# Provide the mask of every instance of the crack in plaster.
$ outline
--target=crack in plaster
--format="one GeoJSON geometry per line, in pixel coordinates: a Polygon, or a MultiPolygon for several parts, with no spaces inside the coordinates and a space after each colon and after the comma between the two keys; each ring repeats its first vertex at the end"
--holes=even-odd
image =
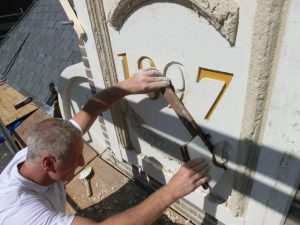
{"type": "Polygon", "coordinates": [[[229,42],[231,46],[234,46],[236,38],[238,24],[239,12],[239,8],[237,4],[234,0],[187,0],[172,0],[174,1],[167,0],[163,0],[159,1],[155,0],[115,0],[112,5],[109,11],[108,18],[109,23],[117,30],[120,30],[123,25],[128,17],[134,12],[138,9],[148,4],[159,2],[166,2],[175,3],[186,7],[196,12],[199,17],[202,16],[209,21],[210,24],[214,26],[217,31],[229,42]]]}

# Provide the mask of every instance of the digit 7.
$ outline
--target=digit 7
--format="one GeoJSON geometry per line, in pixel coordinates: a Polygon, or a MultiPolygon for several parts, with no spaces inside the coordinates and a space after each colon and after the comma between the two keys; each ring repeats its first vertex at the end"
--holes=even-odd
{"type": "Polygon", "coordinates": [[[199,69],[198,76],[196,82],[200,82],[201,79],[207,78],[209,79],[216,80],[224,82],[224,84],[217,97],[213,103],[211,107],[205,116],[205,120],[209,120],[213,113],[228,87],[232,79],[233,75],[232,73],[228,73],[214,70],[203,68],[200,67],[199,69]]]}

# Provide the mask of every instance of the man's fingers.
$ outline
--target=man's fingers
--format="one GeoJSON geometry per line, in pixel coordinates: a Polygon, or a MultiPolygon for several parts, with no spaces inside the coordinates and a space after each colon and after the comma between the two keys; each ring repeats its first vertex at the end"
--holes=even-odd
{"type": "Polygon", "coordinates": [[[170,82],[171,81],[170,78],[166,77],[153,77],[154,81],[166,81],[170,82]]]}
{"type": "Polygon", "coordinates": [[[195,166],[204,162],[205,162],[205,159],[204,159],[200,157],[193,159],[184,164],[186,167],[191,168],[195,166]]]}
{"type": "Polygon", "coordinates": [[[141,70],[145,72],[146,71],[154,70],[158,71],[158,69],[154,67],[147,67],[149,68],[144,68],[141,70]]]}
{"type": "Polygon", "coordinates": [[[171,187],[175,187],[174,190],[178,190],[178,196],[181,197],[191,192],[209,180],[209,175],[208,175],[210,168],[208,162],[202,158],[199,157],[189,161],[183,165],[180,169],[170,181],[169,184],[171,187]]]}
{"type": "Polygon", "coordinates": [[[209,180],[209,176],[206,176],[202,178],[195,183],[196,187],[196,188],[202,185],[209,180]]]}
{"type": "Polygon", "coordinates": [[[156,76],[144,76],[143,79],[145,82],[149,83],[161,81],[166,81],[170,82],[170,78],[166,77],[156,76]]]}
{"type": "Polygon", "coordinates": [[[209,164],[207,161],[203,161],[202,163],[197,164],[191,168],[196,172],[199,172],[207,168],[210,169],[209,164]]]}
{"type": "MultiPolygon", "coordinates": [[[[202,158],[196,158],[192,160],[191,160],[184,165],[188,168],[189,168],[190,172],[190,175],[193,181],[194,182],[196,183],[203,179],[204,177],[208,177],[204,180],[208,180],[209,173],[210,169],[209,163],[205,160],[202,158]]],[[[205,182],[201,183],[201,182],[197,185],[199,186],[205,182]]]]}
{"type": "Polygon", "coordinates": [[[150,89],[148,90],[153,90],[153,91],[166,87],[170,85],[170,82],[168,81],[159,81],[157,82],[149,83],[148,88],[150,89]]]}
{"type": "MultiPolygon", "coordinates": [[[[146,93],[150,92],[157,91],[162,88],[167,87],[169,86],[171,82],[170,78],[164,76],[158,69],[151,67],[143,69],[142,69],[136,72],[132,77],[132,81],[134,81],[136,86],[135,90],[131,92],[136,93],[146,93]]],[[[133,88],[130,89],[133,90],[133,88]]]]}
{"type": "Polygon", "coordinates": [[[193,176],[195,180],[197,180],[203,177],[208,175],[210,170],[210,168],[208,164],[205,164],[205,165],[201,167],[199,166],[196,171],[196,168],[195,171],[194,169],[195,173],[193,176]]]}
{"type": "Polygon", "coordinates": [[[154,68],[148,68],[148,70],[143,70],[144,72],[142,73],[146,76],[153,77],[164,77],[162,73],[158,70],[154,68]]]}
{"type": "Polygon", "coordinates": [[[159,89],[162,88],[166,87],[170,85],[170,79],[165,77],[155,76],[145,76],[141,78],[144,83],[146,86],[146,91],[154,91],[159,89]]]}

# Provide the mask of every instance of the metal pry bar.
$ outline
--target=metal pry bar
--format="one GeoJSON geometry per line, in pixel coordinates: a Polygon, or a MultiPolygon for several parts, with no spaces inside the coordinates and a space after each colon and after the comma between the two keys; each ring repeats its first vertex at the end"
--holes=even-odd
{"type": "Polygon", "coordinates": [[[202,130],[198,125],[194,119],[174,92],[174,88],[172,84],[169,85],[171,86],[161,89],[162,94],[166,100],[171,106],[190,134],[194,137],[198,135],[211,153],[212,155],[212,160],[214,165],[223,169],[226,170],[226,166],[224,164],[220,164],[216,159],[214,150],[215,148],[214,147],[202,130]]]}

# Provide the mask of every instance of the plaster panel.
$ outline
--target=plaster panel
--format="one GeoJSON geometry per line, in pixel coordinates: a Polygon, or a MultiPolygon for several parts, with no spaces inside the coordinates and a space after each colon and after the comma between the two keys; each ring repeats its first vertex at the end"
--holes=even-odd
{"type": "MultiPolygon", "coordinates": [[[[103,53],[106,57],[110,57],[110,66],[116,70],[116,77],[112,76],[113,81],[126,79],[137,69],[151,65],[157,67],[172,79],[178,95],[204,131],[211,134],[211,140],[215,146],[225,140],[228,141],[229,169],[216,185],[211,193],[214,198],[206,198],[207,194],[202,188],[185,197],[189,202],[227,224],[244,224],[244,213],[248,211],[247,202],[252,185],[246,182],[239,185],[238,178],[251,177],[255,170],[255,163],[258,158],[257,152],[251,152],[252,148],[246,144],[248,137],[257,147],[264,138],[265,119],[275,111],[268,111],[268,99],[271,95],[273,82],[272,65],[275,57],[277,41],[278,21],[281,17],[281,9],[284,3],[278,0],[258,1],[258,4],[247,1],[237,1],[239,12],[238,26],[235,45],[231,43],[211,25],[208,17],[178,1],[144,1],[145,4],[136,4],[122,20],[122,24],[115,29],[113,20],[108,13],[114,11],[114,3],[127,4],[138,1],[113,1],[103,0],[105,17],[98,18],[104,25],[107,17],[113,26],[108,25],[107,42],[106,48],[111,49],[111,55],[103,53]],[[224,75],[230,73],[232,77],[209,119],[202,116],[209,110],[212,101],[217,97],[225,83],[217,78],[199,80],[199,72],[200,68],[217,71],[224,75]],[[240,176],[232,177],[232,171],[240,176]],[[141,65],[137,63],[146,58],[141,65]],[[173,66],[168,65],[180,65],[180,68],[173,66]],[[240,170],[236,170],[237,163],[240,170]]],[[[123,105],[122,111],[126,114],[129,135],[133,149],[116,148],[117,142],[112,150],[118,159],[136,165],[162,183],[166,183],[180,165],[179,146],[190,140],[191,136],[178,119],[173,110],[162,97],[156,100],[151,100],[145,95],[127,96],[127,103],[123,105]]],[[[274,184],[273,179],[276,175],[263,170],[263,166],[259,164],[257,174],[257,181],[264,180],[270,187],[274,184]]],[[[109,125],[108,132],[112,139],[116,141],[111,114],[107,112],[104,116],[109,125]]],[[[105,87],[105,80],[111,75],[103,74],[104,82],[95,81],[97,87],[105,87]]],[[[268,218],[276,214],[276,203],[268,213],[268,218]]],[[[276,169],[276,158],[268,167],[275,169],[281,175],[281,169],[276,169]]],[[[98,55],[108,50],[98,47],[98,55]]],[[[266,203],[260,200],[261,207],[266,209],[266,203]]],[[[92,32],[96,40],[101,34],[92,32]]],[[[253,191],[251,203],[258,191],[253,191]]],[[[278,185],[286,188],[282,182],[278,185]]],[[[94,37],[89,36],[90,40],[94,37]]]]}
{"type": "MultiPolygon", "coordinates": [[[[79,0],[75,2],[78,15],[87,33],[86,45],[88,57],[96,87],[101,89],[119,80],[127,79],[135,70],[151,65],[156,67],[171,79],[177,94],[200,126],[211,135],[211,141],[216,147],[226,139],[226,152],[229,158],[228,169],[209,193],[201,188],[190,194],[185,199],[226,224],[282,224],[296,187],[299,183],[299,144],[297,140],[299,133],[298,119],[299,92],[297,88],[299,67],[298,40],[300,36],[298,27],[299,23],[299,3],[295,0],[288,1],[274,0],[245,1],[241,0],[223,9],[213,8],[214,4],[220,6],[232,1],[128,1],[113,1],[105,0],[94,4],[99,8],[88,11],[84,2],[79,0]],[[239,15],[235,42],[223,33],[211,18],[218,18],[223,12],[232,12],[232,16],[239,15]],[[201,79],[201,69],[214,72],[213,77],[201,79]],[[216,106],[208,119],[204,116],[216,98],[216,106]],[[193,9],[193,5],[211,3],[206,10],[193,9]],[[292,4],[287,12],[287,2],[292,4]],[[284,29],[286,15],[289,15],[284,29]],[[111,25],[105,23],[107,18],[111,25]],[[124,9],[124,15],[120,13],[124,9]]],[[[103,114],[111,144],[112,151],[116,159],[134,165],[163,184],[167,182],[182,163],[179,147],[190,140],[191,136],[178,119],[173,110],[161,96],[156,100],[150,100],[147,95],[128,96],[120,110],[126,115],[131,148],[125,149],[120,145],[113,115],[108,111],[103,114]]],[[[65,78],[71,78],[69,85],[85,90],[85,81],[78,78],[75,72],[65,78]]],[[[87,96],[68,101],[75,112],[87,96]]],[[[72,96],[76,97],[76,93],[71,88],[67,88],[72,96]]],[[[97,131],[92,136],[100,137],[97,131]]]]}
{"type": "MultiPolygon", "coordinates": [[[[199,66],[234,73],[234,78],[226,94],[220,103],[229,106],[219,108],[229,116],[233,107],[238,111],[236,114],[242,115],[242,107],[238,107],[237,101],[230,101],[234,95],[232,89],[236,89],[239,94],[238,99],[242,100],[243,94],[242,90],[244,82],[238,82],[245,78],[241,75],[246,68],[241,68],[240,63],[233,63],[240,60],[240,50],[231,48],[222,37],[219,33],[209,26],[207,21],[197,15],[190,10],[178,5],[165,3],[157,3],[138,10],[129,18],[119,32],[111,31],[111,37],[119,79],[124,79],[124,74],[120,58],[116,55],[126,51],[129,68],[129,72],[132,73],[137,69],[137,62],[140,57],[146,55],[152,58],[155,62],[160,70],[164,69],[165,65],[172,61],[177,61],[183,64],[187,71],[185,79],[190,85],[196,82],[199,66]],[[167,14],[171,11],[177,17],[175,18],[167,14]],[[187,76],[191,77],[188,82],[187,76]],[[177,44],[182,42],[182,45],[177,44]]],[[[224,117],[220,118],[217,113],[212,119],[210,123],[218,123],[220,127],[227,127],[226,121],[235,123],[239,119],[231,119],[224,121],[224,117]]],[[[233,129],[237,128],[238,131],[239,124],[234,125],[233,129]]],[[[245,64],[249,58],[245,57],[245,64]]],[[[178,78],[173,78],[175,83],[178,78]]],[[[236,118],[235,114],[232,118],[236,118]]]]}
{"type": "MultiPolygon", "coordinates": [[[[247,17],[241,17],[239,27],[242,27],[241,32],[237,36],[235,48],[231,46],[225,38],[210,25],[208,20],[191,9],[178,4],[167,2],[155,2],[151,4],[147,4],[131,13],[119,30],[115,30],[113,26],[108,26],[109,32],[118,79],[122,80],[138,69],[138,62],[140,58],[145,56],[150,58],[157,68],[163,71],[170,63],[182,65],[183,71],[179,77],[175,67],[164,72],[171,77],[173,83],[183,90],[182,77],[185,84],[183,101],[190,112],[205,131],[210,133],[212,142],[216,144],[227,139],[229,144],[230,166],[233,170],[235,166],[234,162],[238,151],[238,142],[241,129],[245,91],[247,80],[247,68],[249,57],[249,50],[250,30],[244,27],[251,27],[252,20],[251,13],[254,14],[255,4],[251,4],[241,1],[241,12],[247,11],[247,17]],[[211,103],[219,93],[221,88],[224,83],[218,80],[202,80],[197,82],[200,67],[233,74],[232,79],[226,91],[223,95],[209,120],[205,119],[203,115],[209,110],[211,103]],[[124,57],[126,53],[128,75],[124,69],[124,57]]],[[[149,100],[145,94],[127,97],[128,104],[148,127],[154,133],[159,137],[172,142],[179,146],[190,140],[191,136],[183,126],[172,109],[161,96],[158,100],[149,100]]],[[[130,128],[130,135],[134,150],[138,153],[158,159],[165,157],[174,157],[174,160],[178,159],[176,155],[157,147],[143,138],[139,137],[140,132],[130,128]]],[[[220,218],[224,216],[225,204],[207,203],[200,192],[192,194],[191,202],[200,207],[207,208],[207,212],[220,218]]],[[[228,171],[213,192],[226,202],[231,189],[231,175],[228,171]]],[[[134,154],[126,152],[121,153],[125,160],[138,162],[134,154]]],[[[104,8],[107,17],[113,5],[112,1],[104,1],[104,8]]],[[[168,171],[172,166],[167,163],[163,167],[168,171]]],[[[150,63],[145,60],[145,64],[150,63]]]]}
{"type": "Polygon", "coordinates": [[[274,66],[275,81],[268,111],[265,130],[262,141],[262,148],[260,154],[255,176],[255,182],[251,194],[251,199],[247,213],[247,224],[273,224],[279,225],[283,224],[300,181],[300,147],[299,136],[300,132],[299,125],[299,117],[300,93],[299,84],[300,80],[299,76],[300,66],[299,62],[300,58],[300,54],[298,50],[300,47],[299,41],[300,35],[300,3],[296,0],[291,0],[284,8],[283,15],[287,15],[281,21],[282,25],[279,40],[280,46],[277,57],[278,61],[274,66]]]}
{"type": "Polygon", "coordinates": [[[281,42],[281,31],[285,24],[286,13],[285,8],[288,1],[274,0],[263,1],[257,1],[257,6],[254,23],[253,30],[250,65],[247,86],[247,94],[245,100],[245,111],[243,118],[239,147],[240,151],[236,161],[237,165],[233,182],[233,189],[228,202],[228,206],[236,216],[243,216],[246,211],[253,182],[257,181],[253,177],[254,173],[257,172],[257,163],[259,158],[259,154],[261,150],[261,144],[268,115],[268,110],[270,98],[273,92],[273,84],[275,77],[274,71],[277,60],[277,56],[281,42]]]}

